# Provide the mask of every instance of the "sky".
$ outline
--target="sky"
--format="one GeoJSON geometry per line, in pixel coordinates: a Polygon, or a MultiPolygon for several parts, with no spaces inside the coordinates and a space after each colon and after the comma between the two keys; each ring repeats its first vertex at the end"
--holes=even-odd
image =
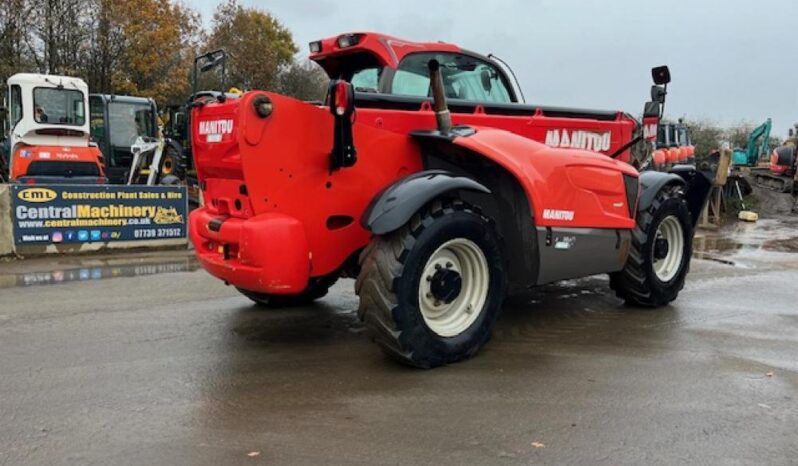
{"type": "MultiPolygon", "coordinates": [[[[757,125],[770,116],[774,124],[774,135],[784,136],[798,120],[798,36],[796,32],[798,0],[664,0],[495,0],[478,2],[470,0],[402,0],[398,1],[352,0],[242,0],[243,4],[267,10],[291,30],[304,58],[308,42],[350,31],[378,31],[414,41],[446,41],[483,54],[493,53],[508,62],[517,75],[528,103],[571,107],[624,110],[636,115],[641,113],[651,85],[650,67],[668,64],[672,77],[665,114],[671,118],[708,119],[725,126],[745,121],[757,125]]],[[[195,0],[190,3],[209,25],[218,0],[195,0]]]]}

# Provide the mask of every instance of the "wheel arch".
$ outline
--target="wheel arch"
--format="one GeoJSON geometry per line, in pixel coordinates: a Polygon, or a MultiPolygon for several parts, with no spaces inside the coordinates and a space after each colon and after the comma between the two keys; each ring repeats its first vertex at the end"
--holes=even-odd
{"type": "Polygon", "coordinates": [[[666,173],[654,171],[646,171],[640,174],[640,194],[638,202],[638,212],[644,212],[650,208],[660,190],[667,186],[676,185],[683,187],[685,196],[691,216],[692,226],[695,227],[710,193],[712,186],[713,174],[705,171],[701,171],[690,165],[677,165],[671,169],[671,173],[666,173]]]}
{"type": "MultiPolygon", "coordinates": [[[[460,137],[450,140],[437,137],[426,138],[417,134],[413,135],[421,142],[421,149],[424,166],[429,169],[440,169],[475,180],[491,192],[461,191],[457,193],[463,200],[480,208],[482,213],[493,220],[502,239],[507,265],[509,292],[515,294],[522,292],[535,284],[538,278],[540,267],[539,243],[535,226],[535,210],[536,200],[533,184],[528,182],[530,175],[517,163],[517,159],[510,157],[497,147],[478,143],[479,132],[470,137],[460,137]],[[464,144],[475,141],[476,145],[464,144]]],[[[526,169],[534,169],[526,163],[526,169]]]]}
{"type": "Polygon", "coordinates": [[[650,208],[660,190],[669,185],[677,185],[684,186],[685,182],[683,178],[675,174],[655,171],[646,171],[641,173],[639,177],[640,187],[640,193],[638,201],[638,212],[646,211],[650,208]]]}
{"type": "Polygon", "coordinates": [[[383,235],[396,230],[409,221],[414,213],[436,198],[447,193],[463,190],[467,190],[491,194],[490,190],[482,184],[467,176],[461,176],[445,170],[426,170],[409,175],[394,182],[374,197],[361,218],[361,225],[375,235],[383,235]]]}

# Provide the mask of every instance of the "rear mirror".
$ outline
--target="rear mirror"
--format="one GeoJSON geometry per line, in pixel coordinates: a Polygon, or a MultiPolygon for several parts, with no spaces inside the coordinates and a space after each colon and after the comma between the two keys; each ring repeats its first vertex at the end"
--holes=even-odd
{"type": "Polygon", "coordinates": [[[651,86],[651,101],[659,103],[664,103],[667,93],[666,89],[662,86],[658,85],[651,86]]]}
{"type": "Polygon", "coordinates": [[[666,65],[652,68],[652,78],[655,84],[660,85],[668,84],[671,80],[669,69],[666,65]]]}
{"type": "Polygon", "coordinates": [[[645,103],[643,115],[644,118],[655,117],[659,118],[661,110],[661,102],[650,101],[645,103]]]}
{"type": "Polygon", "coordinates": [[[225,60],[226,56],[222,54],[211,57],[208,62],[204,64],[200,67],[200,71],[204,73],[214,68],[220,64],[225,60]]]}

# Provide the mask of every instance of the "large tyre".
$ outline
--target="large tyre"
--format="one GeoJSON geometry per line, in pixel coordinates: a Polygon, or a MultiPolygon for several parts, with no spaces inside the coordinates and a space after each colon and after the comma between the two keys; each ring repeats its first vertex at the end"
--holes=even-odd
{"type": "Polygon", "coordinates": [[[311,278],[305,290],[299,294],[293,295],[273,295],[251,291],[239,288],[237,290],[252,301],[261,306],[273,308],[293,307],[309,305],[314,301],[323,297],[327,294],[329,289],[338,280],[338,274],[333,274],[323,277],[311,278]]]}
{"type": "Polygon", "coordinates": [[[176,142],[172,140],[167,140],[163,152],[160,163],[158,175],[158,184],[175,184],[170,181],[176,178],[181,181],[185,179],[186,171],[186,161],[184,157],[182,147],[176,142]]]}
{"type": "Polygon", "coordinates": [[[374,237],[360,257],[361,270],[356,283],[356,291],[360,298],[358,314],[370,331],[374,339],[389,355],[402,362],[416,367],[429,368],[463,360],[473,356],[488,341],[502,306],[506,281],[503,255],[494,223],[473,207],[460,201],[436,200],[413,217],[405,226],[387,235],[374,237]]]}
{"type": "Polygon", "coordinates": [[[681,187],[672,185],[663,188],[657,195],[651,207],[647,210],[638,214],[636,227],[632,234],[631,249],[624,270],[611,274],[610,285],[618,297],[630,304],[652,307],[664,306],[674,300],[683,287],[689,267],[692,250],[693,229],[690,213],[681,187]]]}

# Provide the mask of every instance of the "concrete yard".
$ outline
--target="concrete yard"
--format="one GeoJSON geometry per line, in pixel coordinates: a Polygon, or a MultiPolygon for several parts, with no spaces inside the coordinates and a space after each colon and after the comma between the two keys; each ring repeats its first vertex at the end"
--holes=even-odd
{"type": "Polygon", "coordinates": [[[735,224],[719,234],[701,234],[686,287],[674,305],[657,311],[624,306],[610,294],[604,276],[546,286],[527,299],[508,302],[493,339],[474,360],[426,372],[397,365],[372,344],[356,316],[357,299],[351,280],[340,281],[329,295],[313,307],[288,310],[261,309],[200,269],[189,252],[130,253],[111,256],[59,257],[0,263],[0,465],[13,465],[432,464],[796,464],[798,452],[798,220],[763,220],[756,224],[735,224]]]}

